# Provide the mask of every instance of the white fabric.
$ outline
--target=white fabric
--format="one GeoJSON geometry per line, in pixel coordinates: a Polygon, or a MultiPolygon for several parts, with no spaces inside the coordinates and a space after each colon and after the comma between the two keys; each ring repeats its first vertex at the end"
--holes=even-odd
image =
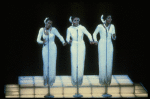
{"type": "Polygon", "coordinates": [[[105,24],[106,22],[107,21],[103,19],[103,15],[102,14],[101,19],[102,23],[105,24]]]}
{"type": "Polygon", "coordinates": [[[46,24],[47,19],[50,19],[48,18],[49,17],[45,18],[44,23],[46,24]]]}
{"type": "Polygon", "coordinates": [[[100,33],[100,40],[98,46],[99,63],[99,80],[100,84],[104,85],[105,84],[110,84],[111,82],[112,73],[113,57],[113,46],[111,38],[114,33],[115,35],[115,28],[113,24],[110,25],[110,29],[109,27],[106,27],[108,32],[107,33],[107,41],[106,38],[106,30],[101,23],[100,25],[98,25],[93,35],[94,41],[97,41],[97,34],[100,33]],[[107,53],[106,50],[106,43],[107,45],[107,53]],[[106,59],[106,54],[107,56],[107,60],[106,59]],[[106,64],[106,60],[107,62],[106,64]]]}
{"type": "Polygon", "coordinates": [[[39,44],[43,44],[43,41],[41,40],[42,36],[44,40],[45,38],[47,42],[43,45],[42,51],[43,65],[43,71],[44,81],[44,85],[47,85],[48,79],[48,65],[49,67],[49,84],[52,85],[53,85],[54,81],[55,83],[56,71],[56,65],[57,51],[57,47],[54,41],[55,40],[55,36],[57,36],[60,40],[62,43],[63,45],[65,42],[63,38],[59,33],[57,29],[53,27],[51,31],[49,30],[48,29],[49,35],[45,35],[44,30],[44,28],[41,28],[38,35],[37,41],[39,44]]]}
{"type": "Polygon", "coordinates": [[[72,16],[70,16],[69,21],[71,24],[72,22],[72,16]]]}
{"type": "Polygon", "coordinates": [[[72,41],[70,49],[71,55],[71,75],[72,83],[73,85],[77,85],[77,66],[78,68],[78,84],[81,85],[83,80],[84,70],[85,55],[86,51],[85,43],[84,43],[83,39],[84,33],[89,39],[89,41],[93,41],[92,38],[91,34],[90,34],[84,26],[80,25],[78,27],[70,26],[67,30],[67,36],[66,40],[69,44],[70,39],[71,41],[70,36],[72,39],[72,41]]]}

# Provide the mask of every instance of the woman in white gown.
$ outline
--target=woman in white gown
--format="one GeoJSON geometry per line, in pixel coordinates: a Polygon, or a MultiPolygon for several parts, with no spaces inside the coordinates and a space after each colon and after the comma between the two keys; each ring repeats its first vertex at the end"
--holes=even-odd
{"type": "Polygon", "coordinates": [[[56,73],[56,65],[57,51],[57,47],[54,41],[55,40],[55,36],[57,36],[65,47],[66,44],[64,38],[63,38],[55,27],[52,27],[52,21],[48,18],[47,17],[44,21],[45,25],[45,27],[40,29],[39,32],[37,39],[37,41],[39,44],[43,44],[42,52],[43,64],[43,69],[44,83],[45,87],[49,82],[49,85],[52,86],[55,81],[56,73]],[[43,38],[43,40],[40,39],[43,38]],[[49,67],[49,71],[48,69],[49,67]]]}
{"type": "Polygon", "coordinates": [[[103,14],[101,18],[101,19],[103,23],[103,24],[98,25],[93,35],[93,39],[94,39],[96,45],[98,44],[98,48],[99,64],[99,83],[102,85],[110,85],[112,76],[112,72],[113,60],[113,46],[111,38],[114,40],[116,39],[116,37],[115,28],[113,24],[111,24],[112,18],[111,20],[111,15],[107,15],[105,19],[106,19],[104,22],[103,18],[103,14]],[[97,41],[97,34],[100,33],[100,39],[99,44],[97,41]]]}
{"type": "Polygon", "coordinates": [[[66,41],[69,43],[71,43],[70,51],[71,53],[71,81],[73,85],[77,85],[77,77],[78,79],[78,85],[81,85],[83,80],[84,68],[85,57],[86,49],[85,44],[83,40],[84,33],[89,39],[91,45],[92,43],[93,45],[93,40],[91,35],[84,26],[80,25],[79,24],[80,19],[77,17],[70,17],[69,21],[72,23],[72,27],[71,25],[67,30],[67,34],[66,41]],[[78,74],[77,73],[78,70],[78,74]],[[78,75],[78,77],[76,76],[78,75]]]}

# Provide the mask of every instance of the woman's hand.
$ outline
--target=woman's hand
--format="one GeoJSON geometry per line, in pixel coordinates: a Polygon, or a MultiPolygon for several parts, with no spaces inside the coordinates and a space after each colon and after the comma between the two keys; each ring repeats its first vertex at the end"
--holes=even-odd
{"type": "Polygon", "coordinates": [[[63,46],[66,46],[67,44],[68,43],[64,43],[63,46]]]}
{"type": "Polygon", "coordinates": [[[44,44],[47,42],[44,38],[43,43],[44,44]]]}
{"type": "Polygon", "coordinates": [[[91,45],[95,43],[93,41],[89,43],[91,44],[91,45]]]}
{"type": "Polygon", "coordinates": [[[115,40],[116,40],[116,34],[113,34],[112,39],[115,40]]]}
{"type": "Polygon", "coordinates": [[[72,40],[70,40],[69,43],[70,45],[72,42],[72,40]]]}
{"type": "Polygon", "coordinates": [[[96,42],[94,42],[95,45],[99,45],[98,44],[97,40],[96,42]]]}
{"type": "Polygon", "coordinates": [[[44,31],[45,35],[49,35],[50,34],[46,31],[48,30],[46,30],[44,31]]]}

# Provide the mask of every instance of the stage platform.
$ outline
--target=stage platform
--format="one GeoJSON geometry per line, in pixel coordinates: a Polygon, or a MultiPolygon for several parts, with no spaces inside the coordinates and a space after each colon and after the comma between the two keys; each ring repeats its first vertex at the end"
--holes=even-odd
{"type": "MultiPolygon", "coordinates": [[[[12,84],[6,85],[5,92],[5,97],[8,98],[44,98],[45,95],[48,94],[48,86],[44,86],[44,81],[42,76],[22,76],[18,77],[18,85],[17,85],[12,84]]],[[[136,98],[140,97],[144,98],[148,97],[148,93],[144,87],[141,83],[135,83],[130,79],[128,75],[113,75],[112,78],[112,82],[110,86],[108,86],[108,94],[112,94],[112,98],[136,98]]],[[[102,96],[105,92],[105,87],[99,84],[99,79],[98,75],[85,75],[83,78],[83,83],[80,87],[79,85],[79,93],[83,95],[83,98],[103,98],[102,96]]],[[[51,94],[54,95],[54,98],[73,98],[73,94],[74,96],[77,92],[77,90],[76,86],[72,86],[71,81],[71,76],[56,76],[56,80],[54,84],[50,89],[51,94]]]]}

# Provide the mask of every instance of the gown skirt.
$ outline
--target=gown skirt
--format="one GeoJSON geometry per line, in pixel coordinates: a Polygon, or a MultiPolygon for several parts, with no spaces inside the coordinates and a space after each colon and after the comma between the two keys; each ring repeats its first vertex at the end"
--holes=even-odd
{"type": "Polygon", "coordinates": [[[43,46],[42,52],[43,62],[43,71],[44,81],[44,85],[47,85],[48,81],[49,78],[49,82],[50,86],[52,86],[55,81],[56,73],[56,64],[57,52],[57,48],[55,42],[51,41],[49,43],[49,47],[48,44],[44,45],[43,46]],[[48,76],[49,73],[49,77],[48,76]]]}
{"type": "Polygon", "coordinates": [[[72,41],[71,48],[70,47],[71,53],[71,63],[72,63],[71,67],[72,65],[71,70],[71,77],[72,75],[71,79],[73,80],[71,80],[73,85],[77,85],[77,75],[78,77],[78,85],[81,85],[83,81],[84,67],[85,60],[85,56],[86,50],[84,41],[72,41]],[[78,70],[78,75],[77,73],[78,70]]]}
{"type": "Polygon", "coordinates": [[[113,60],[113,45],[111,39],[107,39],[107,41],[106,43],[106,39],[101,39],[99,42],[98,47],[98,51],[99,55],[98,53],[99,61],[99,83],[103,85],[105,84],[110,85],[112,76],[112,72],[113,60]],[[106,49],[106,45],[107,43],[107,47],[106,49]],[[107,55],[107,60],[106,58],[107,55]]]}

